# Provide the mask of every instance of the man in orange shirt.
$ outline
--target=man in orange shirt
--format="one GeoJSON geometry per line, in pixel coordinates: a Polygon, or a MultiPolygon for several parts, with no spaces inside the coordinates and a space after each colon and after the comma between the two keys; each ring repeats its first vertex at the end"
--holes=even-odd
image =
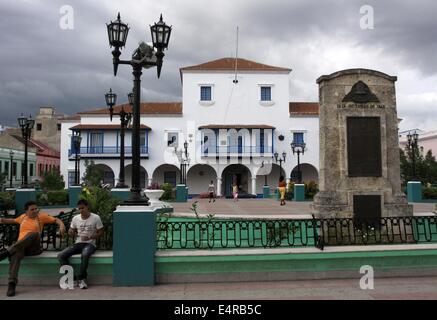
{"type": "Polygon", "coordinates": [[[50,216],[44,213],[39,213],[36,201],[28,201],[25,205],[25,213],[14,219],[0,218],[0,223],[9,224],[20,224],[18,241],[13,245],[7,249],[0,250],[0,261],[8,257],[10,258],[8,287],[7,296],[15,296],[15,288],[18,281],[18,274],[20,263],[24,256],[38,255],[42,253],[41,246],[41,233],[45,224],[50,224],[54,223],[59,224],[61,236],[66,232],[65,227],[63,223],[60,219],[50,216]]]}

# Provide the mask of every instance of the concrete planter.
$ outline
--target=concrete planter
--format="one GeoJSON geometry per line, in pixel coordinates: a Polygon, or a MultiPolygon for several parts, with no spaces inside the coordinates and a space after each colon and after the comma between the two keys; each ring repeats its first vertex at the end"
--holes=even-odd
{"type": "Polygon", "coordinates": [[[160,202],[159,199],[163,194],[164,192],[164,190],[158,190],[146,189],[145,192],[146,196],[148,197],[151,204],[155,203],[159,203],[160,202]]]}

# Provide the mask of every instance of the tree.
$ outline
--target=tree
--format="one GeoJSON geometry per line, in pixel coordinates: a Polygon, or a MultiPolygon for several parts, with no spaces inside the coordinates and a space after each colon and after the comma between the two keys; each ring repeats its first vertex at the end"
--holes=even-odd
{"type": "Polygon", "coordinates": [[[85,160],[85,172],[82,179],[83,179],[84,183],[89,187],[96,186],[100,186],[100,185],[103,180],[104,174],[103,170],[99,167],[91,160],[92,161],[85,160]]]}
{"type": "Polygon", "coordinates": [[[3,185],[6,183],[7,175],[6,173],[0,173],[0,190],[4,189],[3,188],[3,185]]]}
{"type": "Polygon", "coordinates": [[[51,171],[44,173],[43,178],[41,185],[42,188],[48,190],[60,190],[64,189],[65,185],[64,179],[62,175],[56,170],[52,171],[51,171]]]}
{"type": "Polygon", "coordinates": [[[410,151],[406,152],[400,148],[400,160],[401,178],[404,185],[409,181],[416,180],[420,181],[424,184],[432,184],[437,182],[437,162],[430,149],[427,152],[425,156],[423,148],[424,147],[420,147],[420,150],[410,151]],[[413,153],[414,151],[415,163],[415,177],[413,171],[413,153]]]}

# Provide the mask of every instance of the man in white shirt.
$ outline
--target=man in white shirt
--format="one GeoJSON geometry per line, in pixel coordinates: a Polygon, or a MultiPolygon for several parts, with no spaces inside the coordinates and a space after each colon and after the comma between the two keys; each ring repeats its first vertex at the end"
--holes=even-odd
{"type": "Polygon", "coordinates": [[[72,246],[65,249],[58,255],[58,259],[61,265],[69,265],[69,258],[75,254],[81,254],[81,263],[79,275],[77,276],[78,286],[82,289],[87,289],[87,270],[90,256],[96,251],[96,239],[103,234],[103,225],[99,216],[89,211],[89,206],[87,201],[83,199],[80,199],[77,204],[80,214],[73,217],[68,234],[73,237],[73,236],[77,235],[75,244],[72,246]]]}

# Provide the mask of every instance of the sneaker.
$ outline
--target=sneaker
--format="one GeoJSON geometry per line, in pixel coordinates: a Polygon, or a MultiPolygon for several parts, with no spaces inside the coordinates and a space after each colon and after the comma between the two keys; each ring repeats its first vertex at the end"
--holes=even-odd
{"type": "Polygon", "coordinates": [[[9,297],[15,296],[15,292],[16,284],[13,282],[9,282],[8,286],[7,295],[9,297]]]}
{"type": "Polygon", "coordinates": [[[86,280],[79,280],[79,288],[82,289],[87,289],[88,287],[86,282],[84,281],[86,280]]]}
{"type": "Polygon", "coordinates": [[[10,256],[9,251],[6,249],[4,248],[0,250],[0,261],[4,260],[5,259],[10,256]]]}

